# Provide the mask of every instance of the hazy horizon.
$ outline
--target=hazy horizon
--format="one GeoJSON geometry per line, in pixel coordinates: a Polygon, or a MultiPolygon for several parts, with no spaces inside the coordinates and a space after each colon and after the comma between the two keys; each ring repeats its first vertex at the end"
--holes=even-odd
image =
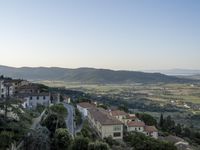
{"type": "Polygon", "coordinates": [[[1,1],[0,4],[0,55],[3,56],[0,60],[0,65],[19,67],[27,66],[34,67],[42,66],[47,67],[77,68],[84,67],[101,68],[119,70],[165,70],[177,68],[184,69],[200,69],[200,12],[200,1],[193,0],[193,2],[185,0],[153,1],[126,1],[114,0],[108,1],[104,0],[100,1],[93,1],[89,0],[83,1],[61,1],[45,0],[41,1],[37,0],[31,1],[20,0],[16,1],[12,0],[10,1],[1,1]]]}

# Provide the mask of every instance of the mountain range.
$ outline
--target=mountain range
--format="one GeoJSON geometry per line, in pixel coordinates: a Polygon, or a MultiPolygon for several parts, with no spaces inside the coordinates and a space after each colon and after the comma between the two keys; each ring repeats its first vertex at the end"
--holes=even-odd
{"type": "Polygon", "coordinates": [[[123,71],[125,70],[118,71],[106,69],[84,68],[70,69],[66,68],[50,67],[23,67],[19,68],[4,66],[0,65],[0,75],[2,75],[15,78],[25,79],[33,81],[34,80],[46,80],[61,81],[70,82],[91,83],[113,84],[134,83],[181,83],[192,82],[195,80],[180,78],[181,77],[170,76],[159,73],[148,73],[136,71],[123,71]]]}

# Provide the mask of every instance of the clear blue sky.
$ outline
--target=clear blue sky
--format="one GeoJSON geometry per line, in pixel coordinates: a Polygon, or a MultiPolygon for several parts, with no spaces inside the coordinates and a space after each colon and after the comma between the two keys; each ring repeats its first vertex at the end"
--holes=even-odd
{"type": "Polygon", "coordinates": [[[12,66],[53,66],[73,68],[82,67],[88,67],[135,70],[181,68],[200,69],[200,0],[69,0],[0,0],[0,64],[12,66]]]}

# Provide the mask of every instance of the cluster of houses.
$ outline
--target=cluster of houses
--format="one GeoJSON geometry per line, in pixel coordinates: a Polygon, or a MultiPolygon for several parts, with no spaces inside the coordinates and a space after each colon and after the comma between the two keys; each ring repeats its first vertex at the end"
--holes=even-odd
{"type": "Polygon", "coordinates": [[[156,139],[158,138],[158,131],[155,126],[149,126],[145,125],[145,123],[137,118],[135,114],[130,114],[120,110],[106,110],[102,108],[98,108],[96,104],[95,103],[81,102],[83,103],[78,103],[77,106],[78,110],[82,113],[83,117],[87,118],[91,125],[94,127],[98,134],[102,139],[110,136],[114,139],[123,139],[123,134],[125,129],[128,133],[134,131],[143,133],[148,136],[150,136],[156,139]]]}
{"type": "MultiPolygon", "coordinates": [[[[46,106],[48,106],[52,103],[59,102],[60,100],[60,95],[56,93],[56,94],[49,93],[48,90],[44,90],[42,86],[39,84],[35,84],[28,81],[19,79],[15,79],[0,77],[0,101],[2,101],[8,99],[16,99],[20,100],[23,107],[26,108],[34,108],[39,104],[46,106]]],[[[66,99],[69,101],[70,101],[70,99],[66,99]]]]}

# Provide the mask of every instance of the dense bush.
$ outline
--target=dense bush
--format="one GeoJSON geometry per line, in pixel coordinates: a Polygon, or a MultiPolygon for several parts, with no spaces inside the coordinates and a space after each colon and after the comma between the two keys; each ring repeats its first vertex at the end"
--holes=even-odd
{"type": "Polygon", "coordinates": [[[51,133],[51,135],[55,135],[54,134],[56,130],[56,129],[61,128],[66,128],[66,124],[64,118],[59,116],[56,114],[49,114],[41,123],[41,125],[46,126],[51,133]]]}
{"type": "Polygon", "coordinates": [[[196,129],[189,128],[184,126],[180,124],[175,124],[175,122],[176,121],[172,120],[171,116],[167,116],[165,119],[161,113],[159,126],[161,129],[161,130],[170,134],[174,134],[180,137],[190,139],[189,142],[193,144],[200,144],[200,132],[195,130],[196,129]]]}
{"type": "Polygon", "coordinates": [[[89,139],[85,137],[83,137],[79,136],[75,138],[72,144],[71,149],[74,150],[88,150],[89,139]]]}
{"type": "Polygon", "coordinates": [[[15,132],[9,131],[4,131],[0,132],[0,139],[1,143],[0,141],[1,145],[0,143],[0,149],[4,149],[8,148],[13,141],[14,133],[15,132]]]}
{"type": "Polygon", "coordinates": [[[53,145],[56,150],[63,150],[68,149],[72,141],[72,139],[67,129],[65,128],[58,128],[60,129],[56,129],[53,142],[53,145]]]}
{"type": "Polygon", "coordinates": [[[27,135],[25,139],[24,140],[24,148],[22,149],[27,150],[50,150],[50,139],[49,137],[50,133],[48,129],[44,127],[40,127],[35,130],[30,132],[28,136],[27,135]]]}
{"type": "Polygon", "coordinates": [[[65,117],[67,115],[67,111],[63,104],[56,104],[52,105],[49,109],[50,109],[50,113],[56,113],[58,115],[65,117]]]}
{"type": "Polygon", "coordinates": [[[134,132],[130,133],[128,133],[124,138],[125,141],[132,147],[133,147],[134,150],[177,150],[177,149],[173,144],[157,140],[147,136],[142,133],[134,132]]]}
{"type": "Polygon", "coordinates": [[[148,114],[144,113],[139,113],[141,114],[136,114],[136,115],[140,120],[144,121],[145,124],[151,126],[157,126],[157,122],[155,118],[148,114]]]}
{"type": "Polygon", "coordinates": [[[90,143],[88,146],[88,150],[109,150],[109,147],[107,143],[100,142],[96,142],[94,143],[90,143]]]}
{"type": "Polygon", "coordinates": [[[75,107],[75,118],[76,126],[78,126],[82,123],[83,119],[82,121],[82,116],[78,109],[75,107]]]}

